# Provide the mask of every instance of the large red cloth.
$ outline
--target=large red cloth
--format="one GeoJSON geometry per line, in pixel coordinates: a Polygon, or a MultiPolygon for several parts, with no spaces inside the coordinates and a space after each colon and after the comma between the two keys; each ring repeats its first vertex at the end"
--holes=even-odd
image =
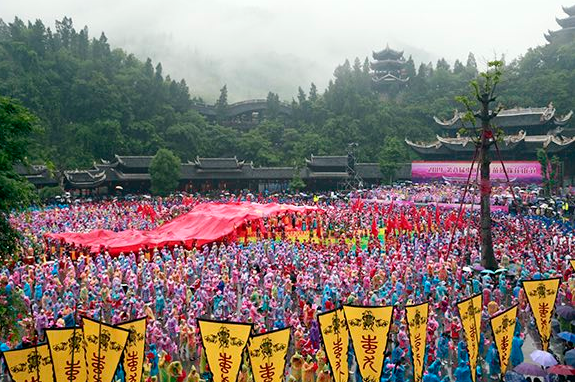
{"type": "Polygon", "coordinates": [[[107,230],[95,230],[88,233],[75,233],[71,232],[45,235],[48,237],[77,245],[90,247],[91,252],[98,252],[103,245],[111,255],[116,255],[122,252],[138,251],[146,246],[150,248],[183,244],[190,245],[195,242],[197,246],[217,241],[232,233],[238,228],[249,221],[259,220],[264,217],[286,213],[305,213],[313,211],[323,211],[319,208],[314,206],[299,206],[275,203],[263,204],[244,202],[235,202],[233,203],[204,203],[197,206],[190,212],[149,231],[129,230],[118,232],[107,230]]]}

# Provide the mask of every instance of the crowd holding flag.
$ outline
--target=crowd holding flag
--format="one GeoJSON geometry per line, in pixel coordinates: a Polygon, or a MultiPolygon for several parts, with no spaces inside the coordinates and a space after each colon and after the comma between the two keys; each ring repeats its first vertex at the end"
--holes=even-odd
{"type": "MultiPolygon", "coordinates": [[[[550,346],[553,320],[563,311],[573,306],[573,261],[565,257],[559,270],[553,271],[551,259],[539,273],[532,258],[524,264],[508,263],[521,258],[521,254],[508,255],[505,249],[496,249],[501,266],[500,270],[483,270],[473,253],[467,267],[462,266],[464,246],[456,245],[458,256],[450,254],[438,228],[459,230],[462,223],[455,212],[406,203],[396,212],[391,199],[388,207],[356,201],[351,208],[359,214],[350,216],[326,208],[329,220],[315,213],[309,215],[285,214],[273,219],[250,222],[249,229],[260,233],[246,244],[233,240],[233,244],[218,243],[211,248],[141,249],[139,255],[121,255],[119,260],[107,254],[89,257],[78,247],[70,263],[64,256],[27,271],[47,274],[56,281],[52,284],[33,277],[22,282],[25,271],[10,278],[8,287],[19,284],[30,301],[48,306],[51,312],[59,312],[50,325],[36,324],[37,330],[49,343],[5,352],[6,366],[16,382],[112,382],[115,378],[127,382],[139,382],[154,377],[166,382],[197,382],[198,373],[172,373],[167,367],[181,360],[200,363],[201,378],[222,382],[244,382],[246,372],[256,382],[282,382],[298,365],[286,364],[287,357],[301,360],[298,382],[312,381],[311,371],[317,371],[314,382],[345,382],[360,377],[367,382],[402,380],[400,375],[413,376],[414,382],[421,382],[431,375],[452,376],[457,382],[463,373],[476,382],[494,358],[504,374],[518,364],[513,361],[513,348],[521,341],[531,318],[541,338],[540,349],[555,352],[555,340],[550,346]],[[52,290],[78,288],[83,315],[108,318],[110,323],[85,317],[76,326],[69,294],[62,298],[52,290]],[[293,231],[304,239],[300,246],[290,246],[280,237],[293,231]],[[348,222],[351,228],[334,236],[336,219],[348,222]],[[103,314],[92,294],[102,293],[102,303],[111,308],[103,314]],[[424,250],[441,256],[418,257],[415,250],[424,250]],[[75,272],[88,275],[75,285],[75,272]],[[99,288],[83,287],[92,280],[99,288]],[[134,321],[122,322],[130,317],[145,317],[134,321]],[[154,330],[147,330],[147,322],[154,322],[154,330]],[[385,252],[375,241],[385,241],[385,252]],[[280,219],[286,230],[277,231],[280,219]],[[433,222],[434,210],[441,223],[433,222]],[[434,232],[430,241],[424,232],[434,232]],[[482,322],[482,314],[493,317],[482,322]],[[270,234],[264,242],[259,236],[270,234]],[[39,283],[46,289],[37,291],[39,283]]],[[[31,308],[31,316],[41,322],[42,312],[31,308]]],[[[169,208],[159,209],[158,221],[163,219],[169,208]]],[[[62,243],[54,245],[54,254],[62,253],[62,243]]],[[[575,339],[565,333],[556,337],[575,339]]]]}

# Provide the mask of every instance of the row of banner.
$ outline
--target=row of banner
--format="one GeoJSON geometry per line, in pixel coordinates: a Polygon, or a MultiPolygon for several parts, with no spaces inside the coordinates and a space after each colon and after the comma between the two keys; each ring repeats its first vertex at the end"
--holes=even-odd
{"type": "MultiPolygon", "coordinates": [[[[394,306],[373,307],[367,306],[345,306],[318,315],[322,339],[335,382],[348,382],[348,348],[351,340],[361,378],[368,382],[376,382],[381,379],[383,363],[394,312],[394,306]]],[[[250,337],[252,326],[248,324],[199,320],[200,332],[208,363],[213,374],[214,382],[235,382],[239,371],[244,350],[247,346],[255,382],[281,382],[284,378],[284,372],[290,340],[290,328],[270,332],[250,337]]],[[[560,278],[542,280],[524,281],[523,285],[539,331],[543,350],[548,350],[551,333],[551,320],[560,283],[560,278]]],[[[405,313],[412,356],[414,382],[421,382],[423,378],[429,311],[429,302],[405,307],[405,313]]],[[[482,295],[478,294],[462,301],[457,304],[468,348],[472,378],[475,382],[479,350],[483,302],[482,295]]],[[[509,362],[514,334],[518,307],[516,305],[490,318],[490,324],[498,351],[501,370],[504,374],[509,362]]]]}
{"type": "MultiPolygon", "coordinates": [[[[16,382],[111,382],[121,361],[126,377],[126,382],[141,382],[144,357],[146,318],[112,326],[83,317],[83,328],[50,329],[46,331],[48,343],[25,349],[8,351],[4,354],[12,379],[16,382]]],[[[325,350],[335,382],[348,382],[348,349],[351,341],[361,376],[367,382],[378,382],[381,377],[388,336],[394,317],[394,306],[346,306],[317,315],[325,350]]],[[[215,382],[236,382],[242,361],[243,352],[247,349],[255,382],[283,382],[291,334],[290,327],[252,336],[252,324],[204,320],[199,318],[198,323],[207,361],[215,382]]],[[[542,280],[524,281],[523,286],[538,328],[542,349],[547,351],[551,334],[551,320],[560,283],[560,278],[542,280]]],[[[429,309],[429,302],[405,307],[405,314],[412,357],[414,382],[422,382],[425,365],[429,309]]],[[[478,361],[483,301],[480,293],[457,303],[468,349],[472,379],[476,382],[476,367],[478,361]]],[[[502,373],[507,370],[516,323],[518,306],[514,306],[490,318],[490,323],[497,349],[502,373]]]]}
{"type": "Polygon", "coordinates": [[[146,325],[146,318],[137,319],[114,326],[83,317],[83,327],[46,329],[47,343],[24,349],[11,350],[3,353],[11,379],[15,382],[112,382],[118,366],[121,361],[126,377],[126,382],[141,382],[145,351],[146,325]]]}

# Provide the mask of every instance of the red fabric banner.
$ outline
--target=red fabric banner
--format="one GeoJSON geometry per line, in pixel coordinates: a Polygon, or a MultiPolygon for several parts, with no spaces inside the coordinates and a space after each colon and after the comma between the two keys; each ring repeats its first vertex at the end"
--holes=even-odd
{"type": "Polygon", "coordinates": [[[311,206],[299,206],[275,203],[263,204],[244,202],[223,203],[204,203],[197,206],[190,212],[149,231],[129,230],[118,232],[106,230],[95,230],[88,233],[72,233],[46,234],[50,238],[60,240],[80,246],[88,246],[91,252],[98,252],[103,245],[111,255],[117,255],[123,252],[137,251],[146,247],[150,248],[184,244],[190,245],[195,241],[196,245],[202,245],[217,241],[234,232],[238,228],[249,221],[257,221],[264,217],[286,213],[306,213],[316,211],[323,212],[319,207],[311,206]]]}

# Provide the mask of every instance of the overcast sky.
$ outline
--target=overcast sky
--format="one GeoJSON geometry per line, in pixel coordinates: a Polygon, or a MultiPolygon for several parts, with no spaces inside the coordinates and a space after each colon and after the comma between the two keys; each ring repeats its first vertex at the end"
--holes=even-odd
{"type": "Polygon", "coordinates": [[[227,83],[231,100],[265,97],[268,90],[278,92],[283,99],[290,99],[300,85],[307,90],[312,80],[322,89],[332,76],[334,68],[348,58],[364,58],[389,43],[391,47],[405,50],[406,56],[413,55],[416,61],[435,61],[442,56],[452,62],[456,59],[465,61],[469,52],[474,52],[479,63],[504,55],[508,61],[522,54],[529,48],[544,44],[543,32],[559,29],[554,17],[565,17],[560,5],[573,6],[564,0],[282,0],[0,0],[0,17],[9,23],[16,16],[26,20],[42,19],[49,25],[67,15],[73,18],[76,29],[88,26],[93,37],[104,31],[113,47],[120,47],[144,59],[149,56],[156,62],[161,61],[165,72],[176,78],[185,78],[193,95],[203,96],[209,101],[217,95],[221,86],[227,83]]]}

